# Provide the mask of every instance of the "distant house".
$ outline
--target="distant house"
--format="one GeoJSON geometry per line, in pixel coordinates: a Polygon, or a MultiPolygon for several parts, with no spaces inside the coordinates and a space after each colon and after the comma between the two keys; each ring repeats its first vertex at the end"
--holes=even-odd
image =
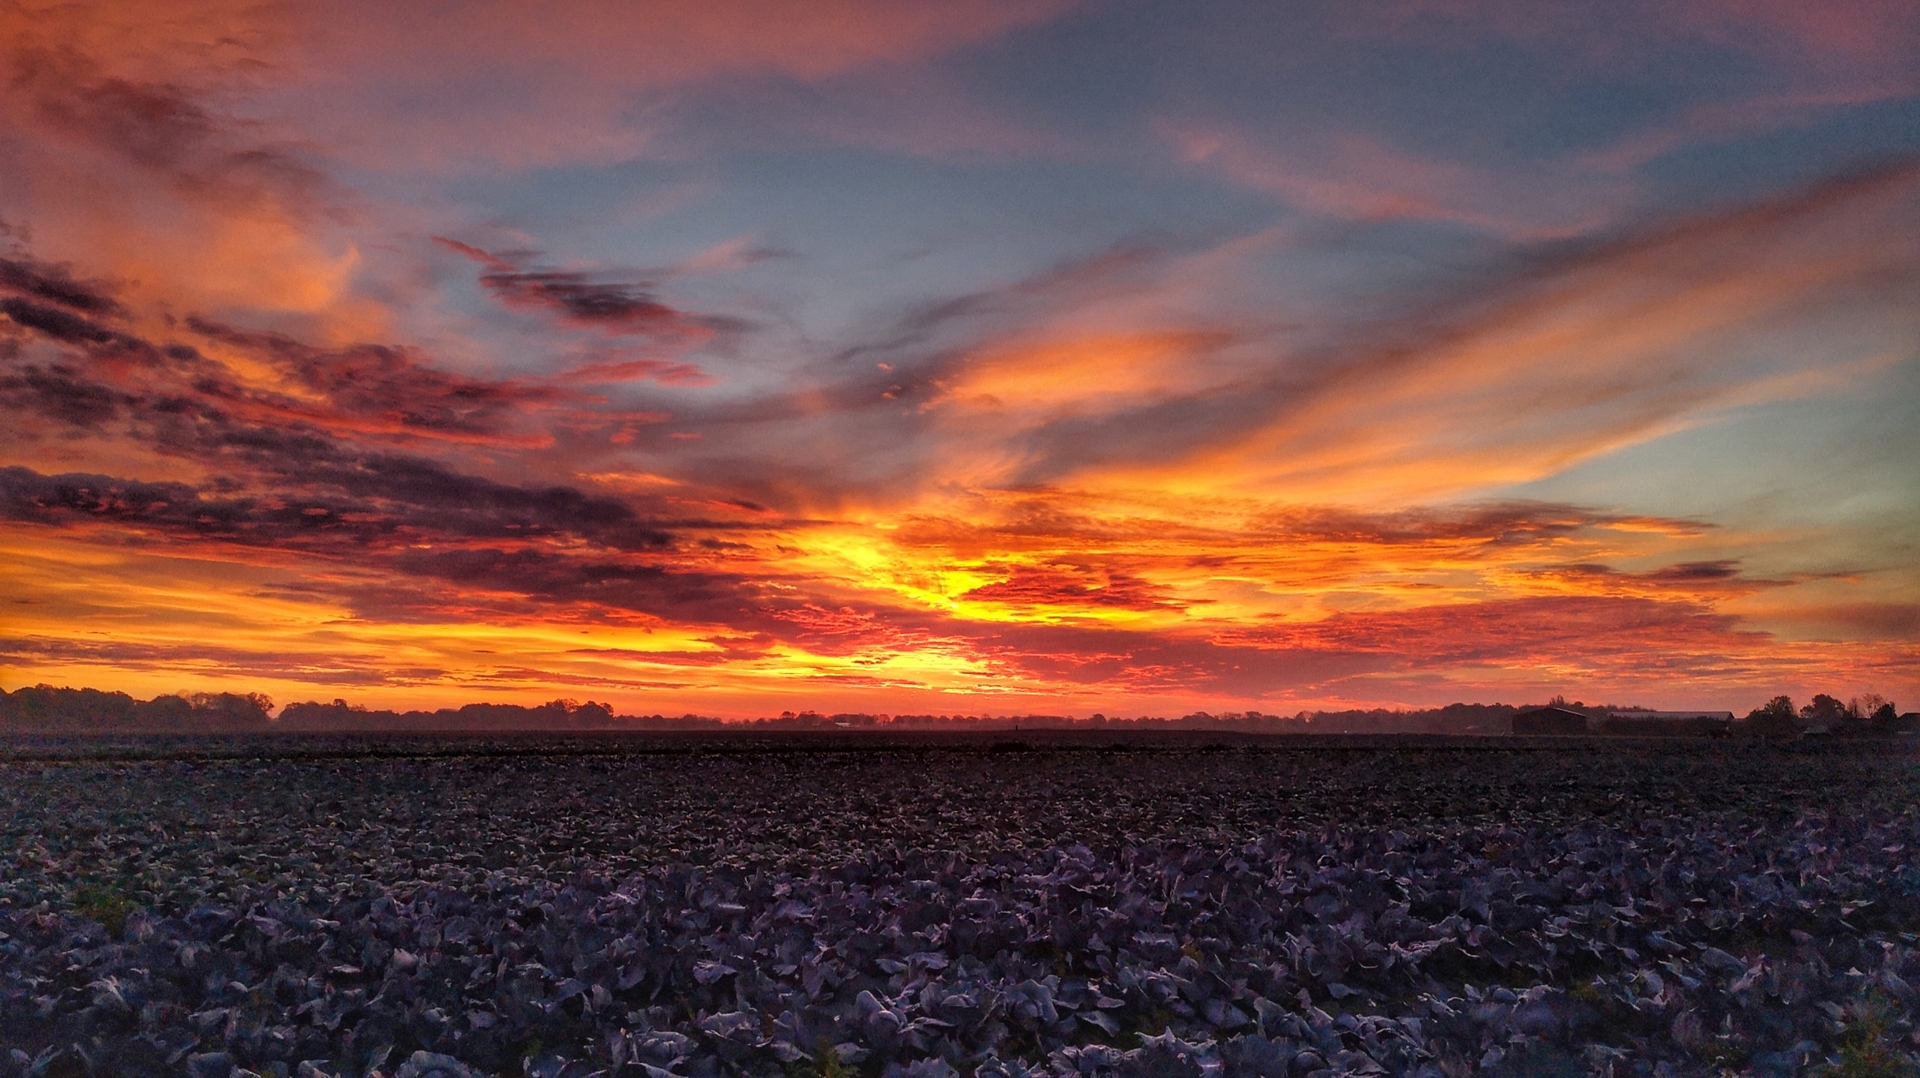
{"type": "Polygon", "coordinates": [[[1515,735],[1553,736],[1585,735],[1588,731],[1588,719],[1585,714],[1557,706],[1546,706],[1516,713],[1512,719],[1512,730],[1515,735]]]}
{"type": "Polygon", "coordinates": [[[1731,736],[1734,714],[1726,711],[1657,711],[1644,709],[1612,710],[1601,723],[1599,732],[1619,736],[1642,736],[1720,737],[1731,736]]]}

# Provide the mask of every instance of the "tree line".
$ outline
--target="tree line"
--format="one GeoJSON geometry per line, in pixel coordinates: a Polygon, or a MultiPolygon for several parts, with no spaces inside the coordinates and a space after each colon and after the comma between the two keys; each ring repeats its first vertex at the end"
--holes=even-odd
{"type": "MultiPolygon", "coordinates": [[[[0,732],[48,734],[459,732],[634,730],[716,732],[726,729],[796,732],[847,730],[916,731],[1095,730],[1254,733],[1499,735],[1507,733],[1521,705],[1464,703],[1421,709],[1360,709],[1273,714],[1256,711],[1211,713],[1198,711],[1176,717],[1120,716],[828,713],[806,710],[738,723],[696,715],[618,715],[610,704],[562,699],[534,705],[475,703],[455,708],[400,711],[367,708],[340,700],[295,702],[274,714],[274,702],[263,693],[179,693],[139,701],[126,693],[39,685],[0,693],[0,732]]],[[[1914,715],[1901,715],[1892,701],[1871,692],[1846,701],[1821,693],[1799,708],[1783,694],[1751,711],[1739,728],[1759,736],[1794,737],[1813,730],[1841,736],[1885,736],[1913,731],[1920,723],[1914,715]]],[[[1603,720],[1612,712],[1642,709],[1586,704],[1556,696],[1547,703],[1603,720]]]]}
{"type": "Polygon", "coordinates": [[[1874,692],[1855,697],[1844,703],[1833,695],[1817,694],[1806,704],[1797,709],[1789,695],[1779,695],[1747,714],[1745,722],[1752,731],[1763,736],[1797,736],[1810,732],[1821,732],[1838,736],[1884,736],[1907,732],[1914,725],[1911,715],[1903,718],[1894,702],[1874,692]]]}

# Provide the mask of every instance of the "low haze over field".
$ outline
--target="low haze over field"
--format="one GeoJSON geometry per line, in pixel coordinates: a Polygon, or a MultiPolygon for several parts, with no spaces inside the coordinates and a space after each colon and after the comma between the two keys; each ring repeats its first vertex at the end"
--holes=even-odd
{"type": "Polygon", "coordinates": [[[248,694],[406,709],[472,701],[602,700],[621,713],[1169,713],[1581,698],[1742,711],[1780,693],[1920,697],[1920,15],[1911,1],[1569,3],[742,2],[693,4],[0,3],[0,684],[248,694]]]}

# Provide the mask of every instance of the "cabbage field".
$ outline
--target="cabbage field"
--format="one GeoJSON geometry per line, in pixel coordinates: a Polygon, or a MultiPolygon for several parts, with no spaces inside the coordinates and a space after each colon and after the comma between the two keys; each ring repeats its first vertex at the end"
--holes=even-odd
{"type": "Polygon", "coordinates": [[[1785,746],[1751,742],[1080,741],[1014,739],[392,739],[16,744],[0,761],[0,1075],[646,1076],[805,1075],[1912,1075],[1916,984],[1920,984],[1920,768],[1906,743],[1785,746]]]}

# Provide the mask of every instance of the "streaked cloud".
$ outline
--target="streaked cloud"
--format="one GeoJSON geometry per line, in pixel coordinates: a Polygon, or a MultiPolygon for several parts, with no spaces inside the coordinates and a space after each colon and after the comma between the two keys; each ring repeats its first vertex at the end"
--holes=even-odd
{"type": "Polygon", "coordinates": [[[0,589],[14,599],[0,653],[7,678],[163,692],[196,685],[405,705],[588,692],[643,712],[824,710],[1218,710],[1572,696],[1740,709],[1780,691],[1916,692],[1911,479],[1897,479],[1920,361],[1920,142],[1873,117],[1915,92],[1907,6],[1633,5],[1659,46],[1580,5],[1399,4],[1363,25],[1333,6],[1184,12],[990,0],[927,7],[842,0],[793,12],[750,1],[693,6],[81,5],[0,6],[0,380],[0,589]],[[1671,494],[1738,460],[1769,423],[1844,449],[1862,480],[1828,483],[1810,461],[1724,485],[1761,493],[1689,506],[1671,494]],[[1529,92],[1489,93],[1507,55],[1529,92]],[[1791,520],[1763,509],[1795,491],[1791,520]]]}

